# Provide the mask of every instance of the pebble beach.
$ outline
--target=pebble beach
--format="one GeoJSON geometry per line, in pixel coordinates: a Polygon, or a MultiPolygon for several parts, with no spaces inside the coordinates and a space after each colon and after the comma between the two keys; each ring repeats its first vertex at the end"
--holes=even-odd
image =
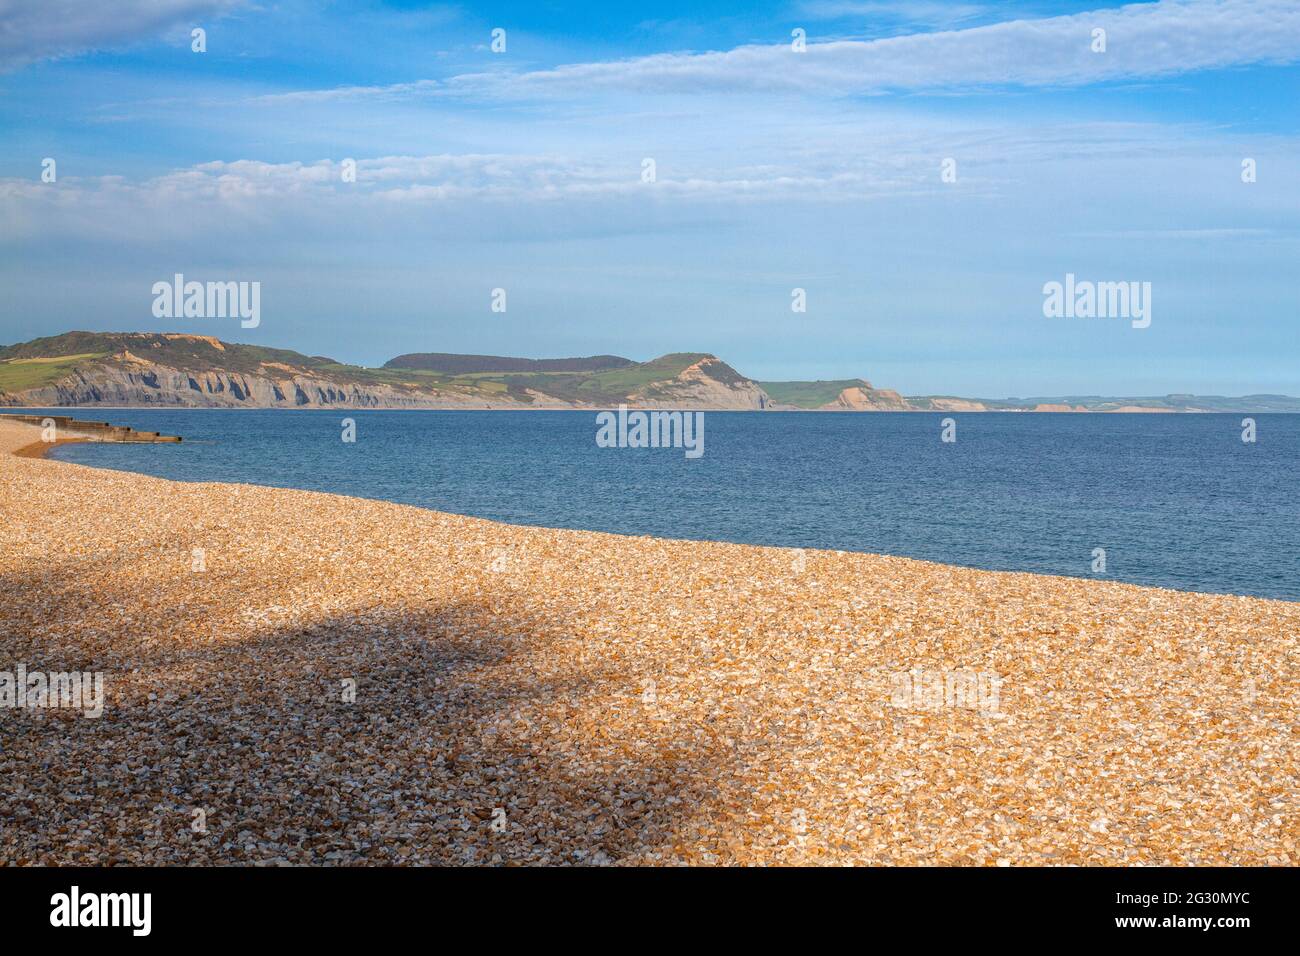
{"type": "Polygon", "coordinates": [[[378,501],[238,484],[175,482],[32,457],[38,427],[0,421],[0,670],[103,672],[103,715],[53,708],[0,708],[0,864],[349,865],[1300,865],[1300,604],[1041,575],[989,572],[886,556],[659,539],[515,526],[378,501]]]}

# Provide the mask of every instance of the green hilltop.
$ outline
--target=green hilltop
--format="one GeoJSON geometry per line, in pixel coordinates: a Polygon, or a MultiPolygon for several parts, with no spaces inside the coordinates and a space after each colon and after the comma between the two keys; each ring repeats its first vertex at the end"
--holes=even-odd
{"type": "Polygon", "coordinates": [[[957,410],[1024,411],[1050,405],[1097,412],[1125,410],[1231,412],[1235,413],[1300,412],[1300,399],[1282,395],[1251,395],[1240,398],[1181,394],[1152,397],[1055,396],[1034,398],[972,399],[934,395],[904,398],[858,379],[754,382],[711,354],[695,352],[670,353],[643,363],[615,355],[544,359],[441,353],[410,353],[395,357],[380,368],[369,368],[289,350],[221,341],[211,336],[175,333],[75,331],[0,348],[0,405],[97,403],[113,396],[134,402],[183,405],[206,401],[199,382],[205,374],[254,376],[271,392],[291,398],[257,399],[274,405],[306,402],[302,395],[312,391],[322,403],[358,399],[373,407],[418,405],[435,408],[476,403],[525,406],[552,403],[609,408],[627,401],[668,404],[699,403],[699,407],[817,409],[833,405],[845,390],[858,390],[853,399],[882,410],[950,411],[957,410]],[[148,369],[185,373],[194,396],[174,386],[169,394],[140,383],[141,378],[167,378],[148,369]],[[299,379],[311,380],[301,390],[292,384],[299,379]]]}
{"type": "Polygon", "coordinates": [[[218,372],[273,376],[304,375],[345,385],[394,387],[416,393],[433,390],[471,400],[536,404],[538,394],[574,404],[613,405],[626,400],[633,391],[668,389],[675,378],[690,366],[708,360],[703,374],[725,384],[748,382],[745,377],[707,353],[673,353],[643,363],[616,356],[550,359],[522,359],[496,356],[413,353],[397,357],[378,369],[347,364],[325,356],[309,356],[290,350],[223,342],[213,337],[178,333],[104,333],[75,331],[0,348],[0,393],[7,393],[10,404],[21,403],[21,392],[56,384],[74,373],[128,367],[138,361],[190,373],[218,372]]]}

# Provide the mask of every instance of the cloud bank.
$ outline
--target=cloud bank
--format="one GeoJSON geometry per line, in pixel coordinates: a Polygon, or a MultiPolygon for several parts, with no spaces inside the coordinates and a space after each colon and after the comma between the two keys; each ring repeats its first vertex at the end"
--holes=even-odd
{"type": "Polygon", "coordinates": [[[156,37],[174,28],[202,26],[203,19],[225,14],[243,4],[243,0],[87,0],[0,0],[0,72],[12,70],[37,60],[117,47],[137,40],[156,37]]]}
{"type": "Polygon", "coordinates": [[[574,64],[523,73],[497,72],[458,75],[444,81],[422,80],[390,85],[295,91],[262,97],[267,101],[315,101],[369,97],[451,96],[512,99],[578,95],[606,91],[647,93],[786,92],[841,96],[999,87],[1053,87],[1149,78],[1250,64],[1300,61],[1300,5],[1291,0],[1163,0],[1080,14],[865,41],[808,42],[805,52],[795,52],[790,43],[744,46],[725,52],[667,53],[606,62],[574,64]],[[1093,52],[1093,30],[1105,30],[1105,52],[1093,52]]]}

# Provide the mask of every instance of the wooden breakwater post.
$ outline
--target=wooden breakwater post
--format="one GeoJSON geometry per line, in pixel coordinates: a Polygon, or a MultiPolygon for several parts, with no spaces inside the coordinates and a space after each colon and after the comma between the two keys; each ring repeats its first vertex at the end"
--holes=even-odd
{"type": "Polygon", "coordinates": [[[137,431],[128,426],[119,426],[99,421],[84,421],[61,415],[38,415],[11,413],[0,413],[0,421],[11,420],[46,427],[48,422],[53,422],[57,432],[66,432],[89,441],[114,442],[177,443],[183,441],[180,436],[163,435],[153,431],[137,431]]]}

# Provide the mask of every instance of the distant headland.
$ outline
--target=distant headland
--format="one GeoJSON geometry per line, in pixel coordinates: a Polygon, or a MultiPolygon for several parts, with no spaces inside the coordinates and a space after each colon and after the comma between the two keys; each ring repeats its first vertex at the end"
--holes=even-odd
{"type": "Polygon", "coordinates": [[[1300,399],[1284,395],[1210,396],[1183,394],[1149,397],[1057,396],[993,399],[941,395],[905,396],[863,378],[809,381],[757,381],[710,353],[675,352],[644,362],[613,355],[541,359],[429,352],[401,355],[374,369],[288,350],[225,342],[207,335],[141,332],[103,333],[75,331],[0,348],[0,405],[14,407],[99,406],[185,407],[595,409],[619,406],[710,410],[890,412],[925,411],[1092,412],[1300,412],[1300,399]]]}

